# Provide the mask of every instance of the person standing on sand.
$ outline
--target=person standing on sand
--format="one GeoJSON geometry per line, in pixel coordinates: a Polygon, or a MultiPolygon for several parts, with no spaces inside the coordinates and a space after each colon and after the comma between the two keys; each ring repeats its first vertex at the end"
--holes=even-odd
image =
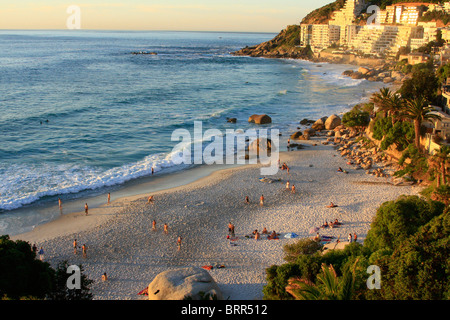
{"type": "Polygon", "coordinates": [[[357,242],[357,235],[355,231],[354,234],[354,242],[357,242]]]}
{"type": "Polygon", "coordinates": [[[179,251],[181,249],[182,237],[180,236],[178,236],[177,243],[177,250],[179,251]]]}
{"type": "Polygon", "coordinates": [[[168,227],[167,223],[164,223],[164,233],[167,234],[168,234],[168,227]]]}
{"type": "Polygon", "coordinates": [[[235,236],[235,226],[230,222],[229,221],[228,228],[229,234],[233,239],[235,236]]]}
{"type": "Polygon", "coordinates": [[[247,195],[245,198],[245,203],[249,204],[249,198],[247,195]]]}
{"type": "Polygon", "coordinates": [[[77,241],[75,238],[73,244],[74,254],[77,254],[77,248],[78,246],[77,241]]]}
{"type": "Polygon", "coordinates": [[[260,206],[263,206],[264,204],[264,197],[265,196],[261,195],[260,200],[260,206]]]}
{"type": "Polygon", "coordinates": [[[110,203],[110,198],[111,200],[110,195],[110,193],[108,193],[107,198],[107,203],[109,206],[110,203]]]}
{"type": "Polygon", "coordinates": [[[156,222],[154,219],[152,222],[152,230],[155,231],[156,231],[156,222]]]}
{"type": "Polygon", "coordinates": [[[289,190],[290,188],[290,183],[288,180],[286,183],[286,190],[289,190]]]}
{"type": "Polygon", "coordinates": [[[87,248],[85,244],[83,244],[82,249],[83,257],[86,258],[87,258],[87,248]]]}
{"type": "Polygon", "coordinates": [[[87,217],[88,213],[88,206],[86,202],[85,204],[85,214],[87,217]]]}
{"type": "Polygon", "coordinates": [[[101,279],[102,277],[102,281],[107,281],[108,278],[106,272],[102,275],[101,279]]]}
{"type": "Polygon", "coordinates": [[[59,209],[62,210],[62,201],[59,197],[58,200],[59,209]]]}
{"type": "Polygon", "coordinates": [[[352,240],[352,235],[350,232],[348,236],[348,240],[351,244],[352,240]]]}
{"type": "Polygon", "coordinates": [[[39,258],[42,262],[44,259],[44,251],[42,246],[39,251],[39,258]]]}
{"type": "Polygon", "coordinates": [[[295,187],[295,185],[292,185],[292,193],[295,193],[296,192],[295,187]]]}

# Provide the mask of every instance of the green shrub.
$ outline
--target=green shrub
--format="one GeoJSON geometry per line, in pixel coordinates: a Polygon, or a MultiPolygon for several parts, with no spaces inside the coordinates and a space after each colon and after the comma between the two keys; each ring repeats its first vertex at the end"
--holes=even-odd
{"type": "Polygon", "coordinates": [[[411,235],[417,232],[418,228],[426,223],[434,217],[442,213],[444,209],[444,204],[440,202],[430,200],[426,200],[417,196],[402,196],[396,200],[383,203],[379,208],[365,240],[364,245],[373,252],[382,249],[389,249],[393,250],[403,241],[411,235]]]}
{"type": "Polygon", "coordinates": [[[295,242],[290,244],[286,244],[283,248],[285,255],[284,259],[288,262],[295,262],[300,255],[310,254],[314,254],[322,248],[322,245],[318,242],[307,238],[303,238],[305,239],[300,239],[295,242]]]}
{"type": "Polygon", "coordinates": [[[449,212],[445,212],[440,215],[435,217],[425,225],[420,227],[417,232],[411,235],[405,240],[397,246],[392,255],[376,261],[383,271],[382,272],[381,290],[372,290],[365,296],[370,299],[423,300],[448,300],[450,297],[450,284],[449,280],[450,276],[450,221],[449,212]]]}

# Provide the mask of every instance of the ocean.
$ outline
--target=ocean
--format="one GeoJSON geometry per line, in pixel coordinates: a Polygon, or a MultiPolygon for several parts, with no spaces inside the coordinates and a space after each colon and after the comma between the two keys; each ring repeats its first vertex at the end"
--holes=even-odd
{"type": "Polygon", "coordinates": [[[55,216],[35,217],[37,207],[55,203],[59,197],[64,202],[94,194],[120,189],[126,182],[152,176],[151,167],[157,176],[193,169],[191,165],[177,164],[173,161],[178,141],[171,141],[172,133],[177,129],[192,130],[195,121],[201,121],[204,129],[249,129],[252,125],[247,122],[249,115],[265,113],[272,117],[272,124],[265,126],[285,132],[294,132],[303,118],[314,119],[333,114],[342,114],[380,88],[383,84],[360,80],[355,80],[342,76],[342,71],[357,67],[286,59],[270,59],[232,56],[230,52],[272,39],[276,34],[262,33],[163,32],[65,30],[57,31],[26,31],[2,30],[0,34],[0,234],[12,234],[25,231],[55,216]],[[227,118],[237,118],[237,124],[228,123],[227,118]],[[156,54],[133,54],[133,52],[155,52],[156,54]]]}

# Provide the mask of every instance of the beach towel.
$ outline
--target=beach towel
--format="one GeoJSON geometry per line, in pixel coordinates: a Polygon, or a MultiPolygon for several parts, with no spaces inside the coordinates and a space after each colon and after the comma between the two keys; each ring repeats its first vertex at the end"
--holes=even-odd
{"type": "Polygon", "coordinates": [[[148,287],[138,293],[138,295],[148,295],[148,287]]]}
{"type": "Polygon", "coordinates": [[[211,265],[206,265],[201,267],[207,270],[212,270],[213,268],[213,266],[211,265]]]}
{"type": "Polygon", "coordinates": [[[283,237],[288,238],[296,238],[299,236],[295,233],[288,233],[283,237]]]}

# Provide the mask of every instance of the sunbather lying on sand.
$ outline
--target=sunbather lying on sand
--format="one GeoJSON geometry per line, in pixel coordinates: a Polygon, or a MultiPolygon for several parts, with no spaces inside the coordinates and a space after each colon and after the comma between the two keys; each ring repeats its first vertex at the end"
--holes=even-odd
{"type": "Polygon", "coordinates": [[[336,205],[332,202],[330,202],[330,205],[327,206],[328,208],[339,207],[336,205]]]}
{"type": "Polygon", "coordinates": [[[278,236],[278,235],[274,230],[268,237],[269,240],[278,239],[279,239],[278,236]]]}

